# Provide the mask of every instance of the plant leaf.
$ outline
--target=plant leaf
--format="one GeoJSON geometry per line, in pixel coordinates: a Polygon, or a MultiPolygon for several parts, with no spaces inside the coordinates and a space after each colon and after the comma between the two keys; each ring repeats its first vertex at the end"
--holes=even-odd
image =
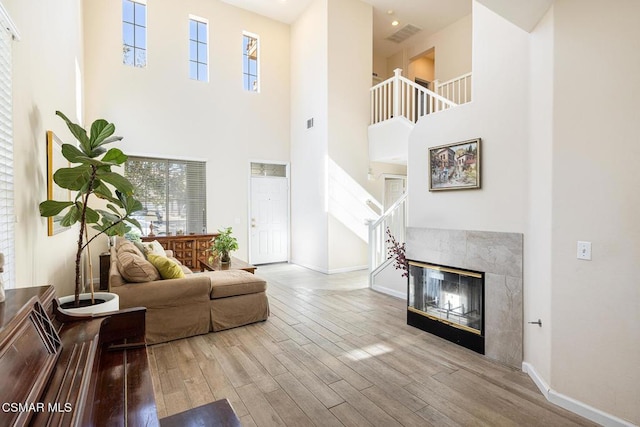
{"type": "Polygon", "coordinates": [[[46,200],[39,204],[40,215],[44,217],[52,217],[59,214],[61,211],[74,204],[74,202],[68,201],[62,201],[46,200]]]}
{"type": "Polygon", "coordinates": [[[102,162],[117,165],[124,163],[128,158],[120,149],[116,148],[111,148],[105,155],[102,159],[102,162]]]}
{"type": "Polygon", "coordinates": [[[97,223],[100,219],[100,214],[96,211],[92,209],[87,206],[86,208],[85,217],[86,223],[90,224],[97,223]]]}
{"type": "Polygon", "coordinates": [[[124,194],[132,194],[134,188],[130,181],[121,175],[115,172],[100,170],[98,170],[97,173],[100,180],[108,183],[114,186],[116,189],[124,194]]]}
{"type": "Polygon", "coordinates": [[[56,184],[62,188],[77,191],[81,190],[85,186],[87,185],[90,180],[91,174],[91,167],[88,165],[83,165],[71,168],[62,168],[54,173],[54,180],[56,184]]]}
{"type": "Polygon", "coordinates": [[[61,219],[60,224],[65,227],[69,227],[79,221],[81,216],[81,211],[79,207],[79,203],[78,202],[71,206],[66,215],[61,219]]]}
{"type": "Polygon", "coordinates": [[[71,163],[86,163],[80,159],[87,158],[85,154],[75,146],[71,144],[63,144],[61,150],[64,157],[71,163]]]}
{"type": "Polygon", "coordinates": [[[60,111],[56,111],[56,115],[62,118],[66,123],[69,129],[74,136],[80,143],[84,152],[88,155],[91,151],[91,146],[87,135],[86,130],[77,124],[72,122],[60,111]]]}
{"type": "Polygon", "coordinates": [[[99,119],[94,121],[91,127],[90,144],[92,150],[97,147],[100,146],[103,141],[114,133],[116,127],[112,124],[103,119],[99,119]]]}
{"type": "Polygon", "coordinates": [[[140,224],[136,219],[129,217],[125,217],[124,220],[129,223],[133,225],[139,229],[141,232],[142,230],[142,228],[140,224]]]}

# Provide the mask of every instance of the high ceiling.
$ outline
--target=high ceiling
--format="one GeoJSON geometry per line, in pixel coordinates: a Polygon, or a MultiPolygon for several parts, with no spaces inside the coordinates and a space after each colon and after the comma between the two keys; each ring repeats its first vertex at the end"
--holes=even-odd
{"type": "MultiPolygon", "coordinates": [[[[402,44],[397,44],[384,39],[406,25],[411,24],[422,29],[421,34],[433,34],[466,15],[471,14],[471,0],[362,0],[373,6],[373,44],[375,52],[383,56],[388,56],[399,51],[402,44]],[[395,27],[390,24],[396,19],[400,24],[395,27]],[[394,11],[390,15],[388,11],[394,11]]],[[[227,3],[268,17],[275,20],[290,24],[294,22],[309,5],[314,0],[221,0],[227,3]]],[[[405,43],[411,43],[413,38],[409,38],[405,43]]]]}

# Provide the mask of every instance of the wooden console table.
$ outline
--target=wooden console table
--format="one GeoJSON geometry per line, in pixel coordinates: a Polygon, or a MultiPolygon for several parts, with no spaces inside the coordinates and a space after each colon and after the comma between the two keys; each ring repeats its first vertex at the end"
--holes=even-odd
{"type": "Polygon", "coordinates": [[[211,263],[208,261],[208,257],[202,257],[198,259],[199,266],[202,272],[207,271],[234,270],[244,270],[254,274],[257,267],[253,265],[247,263],[235,257],[231,257],[231,263],[223,264],[218,261],[211,263]]]}
{"type": "Polygon", "coordinates": [[[211,246],[211,240],[216,237],[220,233],[213,233],[211,234],[195,234],[168,236],[146,236],[141,238],[143,242],[150,242],[156,240],[167,250],[173,250],[175,258],[190,269],[194,269],[198,267],[198,258],[207,256],[207,252],[211,246]]]}

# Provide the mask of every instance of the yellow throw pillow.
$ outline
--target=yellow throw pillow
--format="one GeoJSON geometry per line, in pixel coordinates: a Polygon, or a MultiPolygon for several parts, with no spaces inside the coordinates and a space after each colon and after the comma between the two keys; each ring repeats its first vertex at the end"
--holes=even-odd
{"type": "Polygon", "coordinates": [[[178,264],[170,259],[166,257],[154,254],[148,254],[147,257],[148,261],[157,269],[163,279],[171,279],[184,278],[185,276],[184,272],[178,264]]]}

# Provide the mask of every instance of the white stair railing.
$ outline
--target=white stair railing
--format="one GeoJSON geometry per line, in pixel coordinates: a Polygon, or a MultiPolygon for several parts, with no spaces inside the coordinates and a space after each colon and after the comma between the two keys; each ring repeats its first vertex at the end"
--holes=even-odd
{"type": "Polygon", "coordinates": [[[435,92],[439,95],[457,104],[463,104],[471,101],[471,93],[472,73],[468,73],[441,83],[437,80],[433,82],[434,84],[435,92]]]}
{"type": "Polygon", "coordinates": [[[398,242],[405,242],[405,237],[407,210],[407,194],[403,194],[380,218],[369,224],[369,266],[370,280],[377,269],[381,267],[388,258],[387,251],[388,246],[386,232],[388,228],[398,242]]]}
{"type": "Polygon", "coordinates": [[[413,122],[417,121],[420,117],[456,106],[456,103],[401,76],[402,69],[395,69],[393,77],[378,84],[370,89],[371,105],[371,125],[396,117],[402,116],[413,122]]]}

